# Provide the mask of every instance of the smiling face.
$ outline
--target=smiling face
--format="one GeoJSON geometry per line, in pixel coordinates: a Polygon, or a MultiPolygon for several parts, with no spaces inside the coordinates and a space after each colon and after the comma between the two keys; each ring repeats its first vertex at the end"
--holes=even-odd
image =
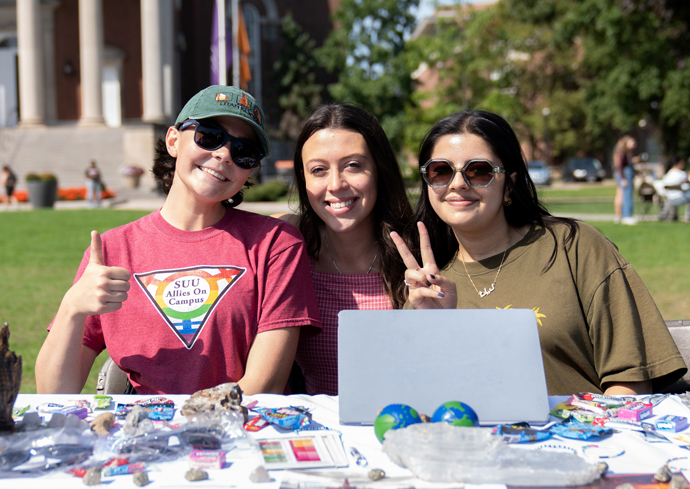
{"type": "MultiPolygon", "coordinates": [[[[431,206],[439,217],[446,223],[451,226],[456,233],[477,233],[499,226],[507,225],[503,205],[508,198],[505,183],[506,174],[495,174],[494,180],[487,188],[469,188],[461,173],[456,173],[448,186],[444,188],[427,187],[431,206]]],[[[445,159],[451,162],[455,169],[462,169],[470,159],[482,159],[491,161],[495,166],[504,167],[504,165],[482,138],[469,133],[442,136],[438,139],[431,155],[431,159],[445,159]]]]}
{"type": "MultiPolygon", "coordinates": [[[[176,157],[175,173],[169,196],[183,199],[191,205],[219,205],[239,192],[252,171],[242,169],[233,163],[230,153],[230,147],[229,143],[213,151],[208,151],[201,148],[194,142],[194,126],[181,131],[173,127],[168,130],[166,137],[166,145],[171,156],[176,157]]],[[[251,140],[255,140],[255,133],[249,125],[239,119],[227,116],[223,116],[210,119],[221,126],[231,135],[237,138],[251,140]]]]}
{"type": "Polygon", "coordinates": [[[377,199],[377,173],[373,159],[363,136],[356,132],[340,129],[323,129],[313,134],[305,143],[302,150],[303,168],[307,194],[311,206],[327,227],[336,232],[343,232],[353,230],[364,224],[371,225],[373,217],[371,215],[377,199]]]}

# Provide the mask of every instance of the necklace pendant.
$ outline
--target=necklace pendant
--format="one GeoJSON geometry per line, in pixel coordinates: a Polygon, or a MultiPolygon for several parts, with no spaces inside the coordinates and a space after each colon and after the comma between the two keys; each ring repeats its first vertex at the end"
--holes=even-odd
{"type": "Polygon", "coordinates": [[[486,288],[481,292],[479,292],[480,299],[481,298],[485,297],[491,294],[491,292],[493,292],[495,288],[495,284],[492,284],[490,289],[487,290],[486,288]]]}

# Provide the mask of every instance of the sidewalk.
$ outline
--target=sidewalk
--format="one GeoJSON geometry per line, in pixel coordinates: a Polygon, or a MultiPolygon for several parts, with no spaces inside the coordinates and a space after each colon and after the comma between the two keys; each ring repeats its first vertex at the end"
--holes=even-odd
{"type": "MultiPolygon", "coordinates": [[[[145,188],[129,189],[123,189],[116,190],[117,198],[104,200],[102,204],[103,208],[123,210],[132,210],[153,211],[161,208],[165,200],[165,196],[145,188]]],[[[269,215],[277,213],[289,213],[294,212],[287,202],[243,202],[238,208],[246,211],[269,215]]],[[[573,218],[585,221],[614,221],[614,214],[573,214],[567,213],[559,216],[573,218]]],[[[88,209],[86,201],[56,201],[55,210],[78,209],[88,209]]],[[[657,221],[659,216],[655,215],[635,216],[641,221],[657,221]]],[[[20,210],[31,210],[31,205],[27,203],[21,205],[20,210]]],[[[4,205],[0,205],[0,212],[6,211],[4,205]]],[[[293,204],[295,210],[297,205],[293,204]]]]}

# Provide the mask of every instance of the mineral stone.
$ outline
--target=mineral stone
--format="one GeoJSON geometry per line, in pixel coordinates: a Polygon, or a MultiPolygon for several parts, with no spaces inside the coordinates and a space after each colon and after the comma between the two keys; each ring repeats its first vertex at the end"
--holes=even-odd
{"type": "Polygon", "coordinates": [[[185,474],[185,479],[189,480],[190,481],[194,481],[207,480],[209,477],[207,471],[193,469],[188,471],[185,474]]]}
{"type": "Polygon", "coordinates": [[[133,480],[134,484],[141,487],[146,485],[150,482],[146,472],[141,471],[143,472],[135,472],[133,476],[133,480]]]}
{"type": "Polygon", "coordinates": [[[674,475],[673,475],[670,481],[669,485],[669,489],[685,489],[687,486],[687,481],[683,475],[678,474],[674,475]]]}
{"type": "Polygon", "coordinates": [[[82,480],[84,484],[88,486],[99,485],[101,481],[101,472],[102,468],[99,466],[93,467],[88,470],[84,476],[82,480]]]}
{"type": "Polygon", "coordinates": [[[148,417],[148,414],[143,407],[136,405],[129,414],[127,414],[122,431],[129,437],[137,437],[155,430],[153,423],[148,417]]]}
{"type": "Polygon", "coordinates": [[[91,430],[95,432],[99,437],[105,437],[110,434],[109,430],[114,426],[115,420],[114,414],[110,412],[106,412],[108,413],[103,413],[96,417],[91,423],[91,430]]]}
{"type": "Polygon", "coordinates": [[[8,323],[4,323],[4,327],[0,331],[0,432],[11,432],[15,431],[15,425],[12,416],[12,409],[15,403],[16,398],[20,388],[22,372],[22,357],[9,350],[9,337],[10,335],[8,323]]]}
{"type": "Polygon", "coordinates": [[[245,424],[248,419],[248,413],[246,408],[241,405],[242,399],[242,391],[240,387],[237,383],[226,383],[207,389],[201,390],[196,392],[186,401],[181,410],[181,413],[188,418],[198,413],[202,413],[216,411],[233,410],[239,412],[244,418],[245,424]]]}
{"type": "Polygon", "coordinates": [[[17,430],[26,432],[38,430],[42,427],[42,420],[40,416],[37,412],[29,412],[24,415],[22,420],[17,425],[17,430]]]}
{"type": "Polygon", "coordinates": [[[671,479],[672,474],[671,473],[669,467],[665,464],[660,468],[654,476],[653,478],[658,481],[664,483],[669,482],[671,479]]]}
{"type": "Polygon", "coordinates": [[[609,467],[607,463],[603,462],[597,462],[596,466],[601,476],[602,475],[603,475],[608,471],[609,467]]]}
{"type": "Polygon", "coordinates": [[[252,471],[249,477],[250,481],[254,483],[260,483],[271,482],[272,479],[263,465],[261,465],[252,471]]]}
{"type": "Polygon", "coordinates": [[[370,479],[375,481],[383,479],[385,477],[385,473],[383,470],[379,469],[373,469],[369,471],[368,475],[370,479]]]}

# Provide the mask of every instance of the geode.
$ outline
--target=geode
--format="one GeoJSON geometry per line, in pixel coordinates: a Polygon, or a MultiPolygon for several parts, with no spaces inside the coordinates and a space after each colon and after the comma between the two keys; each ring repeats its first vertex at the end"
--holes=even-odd
{"type": "Polygon", "coordinates": [[[11,432],[15,431],[15,425],[12,416],[12,410],[18,393],[20,388],[22,371],[22,358],[9,349],[9,339],[10,333],[8,324],[4,323],[2,330],[0,330],[0,432],[11,432]]]}
{"type": "Polygon", "coordinates": [[[225,383],[212,388],[201,390],[196,392],[186,401],[182,407],[181,412],[185,417],[190,417],[196,414],[227,410],[234,410],[243,415],[245,424],[248,419],[248,411],[242,404],[242,391],[240,387],[237,383],[225,383]]]}

